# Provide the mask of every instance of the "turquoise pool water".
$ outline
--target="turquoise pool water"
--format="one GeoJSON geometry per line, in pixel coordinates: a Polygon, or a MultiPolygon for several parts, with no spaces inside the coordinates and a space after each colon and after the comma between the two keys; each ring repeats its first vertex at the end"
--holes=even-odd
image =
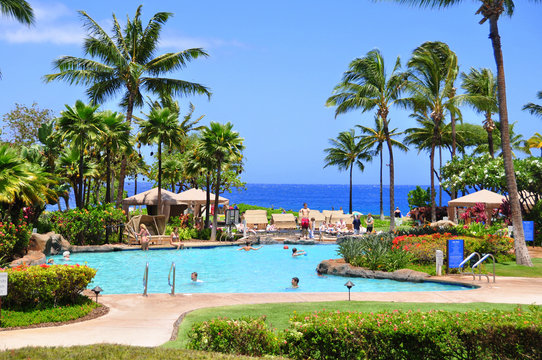
{"type": "Polygon", "coordinates": [[[103,289],[105,294],[120,294],[143,293],[143,276],[145,264],[149,262],[149,293],[169,293],[168,274],[172,262],[176,263],[176,293],[266,293],[291,291],[308,292],[346,292],[345,284],[349,279],[354,283],[353,292],[437,291],[471,289],[469,287],[430,282],[417,283],[332,276],[318,277],[315,270],[320,261],[326,259],[337,258],[336,245],[317,245],[297,247],[306,250],[308,256],[292,257],[290,249],[285,250],[282,245],[264,245],[262,249],[257,251],[237,251],[238,247],[219,247],[202,249],[164,250],[153,250],[144,252],[139,250],[102,253],[82,253],[72,254],[70,261],[65,262],[61,256],[53,256],[56,264],[85,264],[98,270],[95,278],[88,288],[98,285],[103,289]],[[300,278],[299,289],[290,289],[291,277],[300,278]],[[193,283],[190,279],[190,273],[197,271],[202,283],[193,283]]]}

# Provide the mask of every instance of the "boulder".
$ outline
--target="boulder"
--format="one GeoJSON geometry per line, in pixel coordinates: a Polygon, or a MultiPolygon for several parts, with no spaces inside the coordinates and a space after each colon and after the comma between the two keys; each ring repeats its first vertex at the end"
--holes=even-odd
{"type": "Polygon", "coordinates": [[[52,232],[50,232],[45,234],[33,233],[32,234],[29,241],[28,250],[31,251],[38,251],[42,252],[45,250],[47,242],[52,234],[55,234],[52,232]]]}
{"type": "Polygon", "coordinates": [[[408,269],[403,269],[393,272],[375,271],[359,267],[355,267],[345,262],[341,259],[337,260],[333,259],[321,261],[316,270],[321,273],[349,277],[356,277],[376,279],[390,279],[400,281],[422,281],[429,276],[428,274],[408,269]]]}
{"type": "Polygon", "coordinates": [[[24,257],[14,260],[10,263],[10,267],[15,267],[21,265],[25,265],[29,266],[34,265],[38,265],[45,264],[46,262],[46,257],[44,253],[40,251],[29,251],[24,257]]]}
{"type": "Polygon", "coordinates": [[[432,228],[443,227],[452,227],[457,226],[457,224],[449,220],[439,220],[439,221],[431,223],[430,225],[432,228]]]}
{"type": "Polygon", "coordinates": [[[45,248],[43,252],[46,256],[53,255],[61,254],[65,251],[70,251],[72,247],[70,243],[64,239],[60,234],[52,233],[47,242],[45,248]]]}

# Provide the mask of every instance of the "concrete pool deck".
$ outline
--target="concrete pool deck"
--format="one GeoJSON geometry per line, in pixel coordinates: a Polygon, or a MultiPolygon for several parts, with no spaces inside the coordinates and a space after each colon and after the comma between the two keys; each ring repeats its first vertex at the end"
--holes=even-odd
{"type": "MultiPolygon", "coordinates": [[[[27,346],[66,346],[108,343],[151,347],[163,344],[171,338],[175,323],[183,313],[202,308],[231,305],[291,302],[306,302],[348,300],[347,291],[343,293],[267,293],[245,294],[177,294],[173,296],[166,294],[149,294],[148,298],[140,295],[110,295],[100,296],[99,301],[109,307],[109,313],[102,317],[87,321],[61,326],[8,331],[0,331],[0,350],[21,348],[27,346]]],[[[525,304],[542,304],[542,278],[525,278],[497,277],[497,283],[488,283],[485,279],[472,281],[472,276],[447,276],[433,279],[466,283],[481,286],[477,289],[465,290],[422,292],[351,293],[352,300],[367,301],[449,303],[462,303],[479,302],[525,304]]]]}

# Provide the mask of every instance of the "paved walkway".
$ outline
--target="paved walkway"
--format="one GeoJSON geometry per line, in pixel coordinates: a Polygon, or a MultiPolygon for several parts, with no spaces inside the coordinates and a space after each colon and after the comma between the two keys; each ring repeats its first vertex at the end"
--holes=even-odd
{"type": "MultiPolygon", "coordinates": [[[[112,295],[100,296],[100,301],[110,307],[110,311],[107,315],[93,320],[55,327],[8,331],[0,332],[0,350],[18,348],[28,346],[66,346],[102,343],[111,343],[142,346],[158,346],[168,341],[172,334],[174,323],[183,313],[201,308],[225,305],[251,304],[277,302],[301,302],[346,300],[348,296],[344,293],[283,293],[261,294],[179,294],[172,296],[165,294],[150,294],[147,298],[140,295],[112,295]]],[[[525,304],[542,304],[542,278],[497,278],[497,283],[487,283],[485,279],[472,281],[472,277],[458,277],[453,280],[481,285],[481,288],[473,290],[429,292],[352,293],[352,300],[367,301],[422,302],[460,303],[481,302],[525,304]]]]}

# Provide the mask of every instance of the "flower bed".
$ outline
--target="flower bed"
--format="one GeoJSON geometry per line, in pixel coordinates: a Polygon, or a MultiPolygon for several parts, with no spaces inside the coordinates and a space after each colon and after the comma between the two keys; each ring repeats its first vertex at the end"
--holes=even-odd
{"type": "Polygon", "coordinates": [[[20,252],[27,247],[30,236],[30,230],[28,225],[24,223],[16,225],[10,222],[0,222],[0,267],[3,261],[7,262],[12,259],[13,255],[20,252]]]}

